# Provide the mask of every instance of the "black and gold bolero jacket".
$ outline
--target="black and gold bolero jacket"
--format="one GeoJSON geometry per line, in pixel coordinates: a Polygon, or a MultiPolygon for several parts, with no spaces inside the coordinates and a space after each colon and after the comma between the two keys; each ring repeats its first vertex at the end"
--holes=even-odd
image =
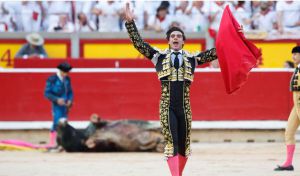
{"type": "MultiPolygon", "coordinates": [[[[135,25],[134,21],[130,22],[126,22],[125,25],[127,29],[130,38],[135,47],[139,52],[152,61],[155,66],[156,71],[160,80],[164,80],[169,79],[172,74],[174,67],[171,66],[171,50],[167,49],[163,51],[152,47],[142,39],[135,25]]],[[[216,50],[217,49],[213,48],[212,49],[202,52],[194,54],[193,55],[183,50],[183,66],[181,67],[183,80],[193,81],[194,73],[196,65],[197,66],[217,59],[216,50]]]]}
{"type": "Polygon", "coordinates": [[[300,91],[300,79],[299,81],[300,75],[300,71],[299,67],[296,67],[293,75],[291,79],[290,86],[290,90],[293,91],[300,91]]]}

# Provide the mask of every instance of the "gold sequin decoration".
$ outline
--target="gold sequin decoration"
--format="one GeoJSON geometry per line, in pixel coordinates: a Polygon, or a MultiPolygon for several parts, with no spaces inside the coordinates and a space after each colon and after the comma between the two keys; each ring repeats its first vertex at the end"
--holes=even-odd
{"type": "Polygon", "coordinates": [[[187,132],[185,148],[186,148],[185,155],[188,156],[189,156],[191,152],[190,145],[191,126],[192,122],[192,115],[190,103],[190,82],[185,82],[184,85],[184,107],[186,122],[186,128],[187,132]]]}
{"type": "Polygon", "coordinates": [[[172,137],[170,130],[169,123],[169,115],[170,97],[170,91],[169,82],[167,81],[163,81],[161,87],[162,93],[161,91],[160,108],[160,122],[162,129],[162,133],[164,137],[165,143],[166,143],[164,153],[166,157],[170,157],[174,155],[174,149],[172,137]]]}
{"type": "Polygon", "coordinates": [[[152,59],[153,56],[156,52],[148,43],[144,42],[144,41],[141,37],[136,27],[134,22],[126,22],[125,25],[127,29],[129,36],[135,48],[142,54],[146,57],[150,59],[152,59]]]}
{"type": "Polygon", "coordinates": [[[216,49],[217,48],[212,48],[212,49],[204,51],[205,52],[202,52],[196,56],[195,56],[199,62],[197,63],[202,64],[209,62],[210,62],[218,58],[217,56],[216,49]]]}

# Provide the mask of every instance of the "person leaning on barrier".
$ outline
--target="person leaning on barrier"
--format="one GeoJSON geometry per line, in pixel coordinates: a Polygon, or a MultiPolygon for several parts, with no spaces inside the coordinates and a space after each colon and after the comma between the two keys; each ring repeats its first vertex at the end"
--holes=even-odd
{"type": "Polygon", "coordinates": [[[26,36],[26,39],[27,43],[23,45],[16,55],[15,58],[21,58],[25,59],[32,58],[47,58],[48,56],[43,46],[44,42],[44,40],[42,36],[37,33],[31,33],[26,36]]]}

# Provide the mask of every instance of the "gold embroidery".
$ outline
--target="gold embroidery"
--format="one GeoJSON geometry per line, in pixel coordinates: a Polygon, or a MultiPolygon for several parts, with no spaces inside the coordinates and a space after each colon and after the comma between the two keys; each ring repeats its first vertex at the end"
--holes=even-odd
{"type": "MultiPolygon", "coordinates": [[[[162,91],[160,103],[160,123],[162,127],[162,133],[164,137],[166,143],[164,153],[166,157],[172,157],[174,154],[174,148],[172,136],[170,131],[169,122],[169,116],[170,96],[170,88],[169,86],[170,82],[168,81],[162,81],[162,87],[161,85],[162,91]]],[[[190,82],[185,82],[184,85],[184,90],[183,94],[184,98],[184,110],[186,125],[186,130],[187,137],[186,135],[185,149],[186,147],[185,156],[189,156],[191,152],[190,145],[191,126],[192,120],[192,114],[190,104],[190,82]]]]}
{"type": "Polygon", "coordinates": [[[162,62],[163,69],[162,70],[158,72],[158,78],[160,79],[166,77],[168,77],[168,80],[173,81],[181,81],[188,80],[192,82],[194,77],[193,73],[192,72],[192,67],[190,62],[187,57],[187,56],[184,51],[183,56],[183,67],[179,68],[178,71],[173,67],[171,66],[171,62],[170,53],[168,53],[162,62]],[[178,73],[178,79],[177,76],[177,71],[178,73]]]}
{"type": "Polygon", "coordinates": [[[300,73],[298,68],[296,68],[294,72],[295,72],[292,77],[291,80],[290,87],[291,85],[290,90],[293,91],[300,91],[300,82],[299,77],[300,79],[300,73]]]}
{"type": "Polygon", "coordinates": [[[167,82],[162,82],[161,86],[162,94],[161,92],[160,107],[160,123],[162,127],[162,133],[166,142],[165,149],[164,153],[166,157],[170,157],[174,155],[174,149],[172,136],[170,131],[169,122],[169,115],[170,97],[170,91],[169,82],[165,81],[167,82]]]}
{"type": "Polygon", "coordinates": [[[187,80],[191,81],[192,83],[194,76],[192,72],[192,68],[191,64],[187,58],[187,57],[184,53],[183,57],[184,69],[184,79],[187,80]]]}
{"type": "Polygon", "coordinates": [[[131,40],[134,45],[134,46],[139,52],[145,56],[150,59],[152,59],[153,56],[157,51],[152,48],[148,43],[144,42],[140,35],[141,34],[139,34],[134,22],[131,22],[127,23],[126,21],[125,25],[127,29],[129,36],[131,40]]]}
{"type": "Polygon", "coordinates": [[[185,148],[186,148],[185,155],[188,156],[189,156],[191,152],[190,145],[190,137],[191,131],[192,115],[190,103],[190,84],[189,82],[185,82],[184,85],[184,107],[186,122],[187,123],[186,128],[187,132],[185,148]]]}
{"type": "Polygon", "coordinates": [[[198,61],[199,64],[203,64],[207,62],[210,62],[216,59],[217,59],[217,57],[216,48],[212,48],[212,49],[204,51],[205,52],[202,52],[199,54],[195,56],[198,61]]]}
{"type": "Polygon", "coordinates": [[[156,74],[158,74],[158,78],[160,79],[164,77],[169,76],[171,73],[171,61],[170,54],[169,52],[163,60],[162,63],[163,69],[156,74]]]}

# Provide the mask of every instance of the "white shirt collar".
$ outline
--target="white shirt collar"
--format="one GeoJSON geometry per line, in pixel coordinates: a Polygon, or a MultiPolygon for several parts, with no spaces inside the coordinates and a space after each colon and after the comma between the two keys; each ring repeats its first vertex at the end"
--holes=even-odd
{"type": "Polygon", "coordinates": [[[58,70],[56,74],[57,74],[58,78],[62,81],[63,81],[63,78],[60,72],[60,70],[58,70]]]}
{"type": "Polygon", "coordinates": [[[171,48],[171,53],[176,52],[180,52],[178,53],[183,54],[183,50],[182,49],[178,51],[176,51],[172,49],[171,48]]]}

